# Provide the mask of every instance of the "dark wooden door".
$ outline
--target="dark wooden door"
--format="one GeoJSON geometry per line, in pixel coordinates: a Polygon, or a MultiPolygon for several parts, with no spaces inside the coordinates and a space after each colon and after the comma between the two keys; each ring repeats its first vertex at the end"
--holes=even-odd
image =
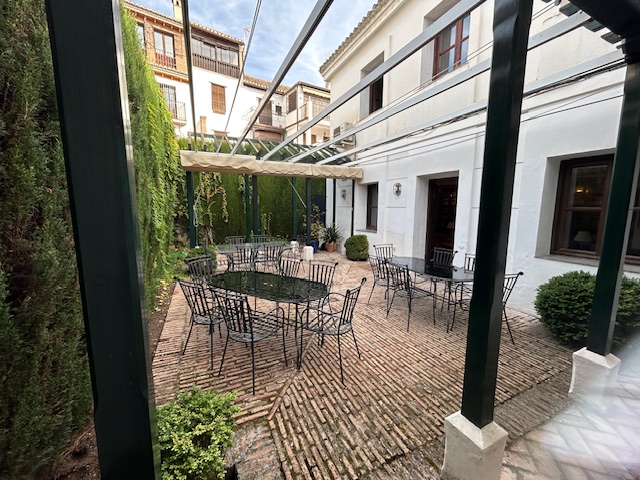
{"type": "Polygon", "coordinates": [[[433,248],[438,247],[454,249],[454,239],[458,181],[457,177],[429,180],[429,193],[427,221],[427,232],[425,258],[428,261],[431,257],[433,248]]]}

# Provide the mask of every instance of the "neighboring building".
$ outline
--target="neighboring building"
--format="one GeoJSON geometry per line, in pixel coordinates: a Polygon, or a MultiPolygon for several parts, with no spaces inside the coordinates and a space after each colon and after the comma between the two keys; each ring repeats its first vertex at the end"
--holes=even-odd
{"type": "MultiPolygon", "coordinates": [[[[287,107],[286,114],[286,134],[289,136],[301,128],[305,126],[308,122],[329,105],[330,97],[330,90],[302,82],[298,82],[285,92],[286,102],[287,107]]],[[[330,119],[327,117],[315,125],[309,130],[295,140],[295,143],[307,145],[314,145],[330,139],[330,119]]]]}
{"type": "MultiPolygon", "coordinates": [[[[601,245],[612,160],[618,132],[625,68],[613,34],[605,30],[591,31],[583,26],[530,51],[528,55],[506,272],[525,272],[509,302],[512,307],[532,313],[537,287],[551,277],[574,269],[596,272],[601,245]]],[[[355,134],[355,147],[350,159],[363,168],[364,178],[355,185],[353,206],[350,182],[337,182],[335,221],[347,232],[367,234],[370,246],[380,243],[394,243],[398,255],[430,258],[433,247],[442,246],[458,250],[454,263],[462,266],[465,254],[483,254],[475,251],[483,155],[489,72],[485,72],[355,134]],[[399,135],[397,140],[383,144],[391,135],[399,135]]],[[[491,57],[493,1],[488,1],[442,30],[431,42],[331,114],[331,128],[362,123],[386,112],[393,105],[437,89],[471,72],[473,68],[491,57]]],[[[332,98],[338,98],[459,2],[450,0],[379,0],[356,28],[319,69],[331,88],[332,98]]],[[[576,9],[570,4],[535,0],[531,37],[567,19],[576,9]]],[[[625,273],[640,273],[640,196],[636,197],[625,267],[625,273]]]]}
{"type": "MultiPolygon", "coordinates": [[[[196,132],[213,135],[239,136],[269,85],[267,81],[245,75],[240,83],[244,48],[244,41],[191,21],[191,39],[196,132]]],[[[177,134],[187,136],[193,129],[187,65],[184,41],[181,0],[173,0],[174,12],[173,18],[135,3],[125,2],[125,7],[136,19],[139,38],[173,117],[177,134]]],[[[252,129],[253,138],[281,141],[284,137],[283,94],[288,88],[283,86],[278,89],[252,129]]]]}

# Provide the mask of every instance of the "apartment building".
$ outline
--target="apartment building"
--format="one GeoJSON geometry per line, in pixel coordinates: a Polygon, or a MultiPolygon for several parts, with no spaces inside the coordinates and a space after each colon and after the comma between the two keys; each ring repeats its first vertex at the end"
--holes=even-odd
{"type": "MultiPolygon", "coordinates": [[[[433,247],[449,247],[457,251],[454,263],[461,266],[467,253],[479,255],[476,245],[492,35],[494,1],[485,2],[461,15],[449,18],[463,2],[451,0],[378,0],[367,15],[319,69],[331,89],[331,99],[337,99],[426,30],[433,33],[429,42],[331,114],[331,128],[354,138],[349,163],[363,167],[363,179],[356,183],[337,181],[335,220],[345,231],[367,235],[370,244],[394,243],[397,255],[430,258],[433,247]]],[[[596,272],[600,251],[612,162],[619,124],[625,68],[617,37],[569,3],[535,0],[528,52],[506,272],[525,272],[510,300],[510,306],[532,314],[537,287],[551,277],[574,269],[596,272]]],[[[625,274],[636,277],[640,271],[640,202],[634,211],[625,266],[625,274]]]]}

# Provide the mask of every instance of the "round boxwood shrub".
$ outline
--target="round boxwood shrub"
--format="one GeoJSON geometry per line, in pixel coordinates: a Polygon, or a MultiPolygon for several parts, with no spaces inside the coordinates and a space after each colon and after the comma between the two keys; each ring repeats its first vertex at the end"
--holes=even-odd
{"type": "MultiPolygon", "coordinates": [[[[585,345],[588,332],[588,326],[594,294],[596,277],[588,272],[580,271],[573,271],[552,278],[546,283],[538,287],[535,303],[535,308],[542,322],[561,342],[575,346],[585,345]]],[[[640,280],[624,277],[622,283],[614,333],[613,344],[618,346],[627,342],[640,325],[640,280]]]]}
{"type": "Polygon", "coordinates": [[[367,260],[368,256],[368,250],[369,248],[367,236],[362,234],[360,235],[354,235],[347,239],[344,245],[346,250],[346,255],[348,259],[356,261],[360,261],[367,260]]]}
{"type": "Polygon", "coordinates": [[[232,434],[235,423],[233,416],[241,409],[235,405],[236,393],[229,393],[222,395],[212,392],[202,391],[195,387],[187,391],[179,393],[175,401],[158,409],[158,426],[162,474],[163,480],[205,480],[224,479],[225,472],[224,463],[224,450],[231,445],[232,434]]]}

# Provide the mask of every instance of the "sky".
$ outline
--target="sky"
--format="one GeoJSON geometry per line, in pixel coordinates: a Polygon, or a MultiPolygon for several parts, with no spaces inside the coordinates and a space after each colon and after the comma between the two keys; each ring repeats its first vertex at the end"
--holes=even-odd
{"type": "MultiPolygon", "coordinates": [[[[262,0],[260,9],[245,68],[245,73],[271,82],[317,1],[313,0],[262,0]]],[[[293,65],[282,83],[289,86],[301,81],[321,86],[326,85],[319,71],[319,67],[354,29],[375,3],[375,0],[334,0],[331,6],[309,41],[293,65]]],[[[190,20],[243,40],[247,43],[249,30],[253,22],[257,0],[188,0],[190,20]]],[[[172,0],[133,0],[134,2],[173,17],[172,0]]]]}

